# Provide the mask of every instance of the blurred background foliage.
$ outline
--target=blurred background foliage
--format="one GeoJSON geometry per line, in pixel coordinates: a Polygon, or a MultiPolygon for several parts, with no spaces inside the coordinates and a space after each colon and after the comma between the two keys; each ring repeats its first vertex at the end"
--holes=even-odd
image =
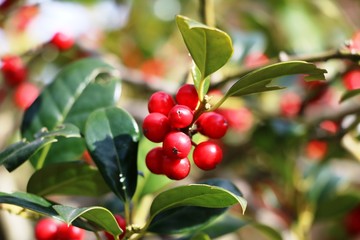
{"type": "MultiPolygon", "coordinates": [[[[211,177],[231,178],[240,188],[249,204],[244,220],[264,225],[249,224],[229,237],[235,239],[298,239],[360,239],[360,178],[359,115],[360,105],[357,97],[340,103],[340,98],[347,90],[343,77],[349,70],[358,68],[358,63],[341,59],[332,59],[315,62],[328,71],[326,82],[305,83],[301,76],[286,77],[278,80],[287,89],[248,96],[244,98],[231,98],[218,110],[228,117],[230,129],[222,143],[225,155],[223,163],[216,170],[209,172],[193,172],[188,182],[211,177]]],[[[101,56],[120,70],[122,77],[122,95],[118,105],[130,111],[140,124],[147,112],[147,99],[154,91],[165,90],[173,93],[183,83],[190,80],[188,76],[191,65],[191,60],[175,23],[175,15],[181,14],[202,22],[201,10],[203,0],[130,0],[108,1],[96,0],[40,1],[2,0],[0,4],[0,55],[20,55],[26,64],[29,73],[27,81],[34,83],[40,88],[51,81],[52,77],[66,64],[80,58],[90,56],[101,56]],[[58,31],[74,37],[76,45],[67,51],[59,51],[49,44],[49,40],[58,31]]],[[[230,35],[233,42],[234,54],[223,70],[214,74],[212,80],[214,84],[244,69],[267,63],[268,59],[306,58],[317,57],[344,46],[360,28],[360,2],[349,0],[226,0],[214,0],[213,12],[217,27],[230,35]]],[[[19,138],[18,129],[23,111],[14,104],[13,96],[15,89],[6,86],[1,78],[0,127],[0,148],[19,138]]],[[[11,176],[2,168],[0,175],[0,191],[24,190],[31,167],[24,166],[11,176]]],[[[10,237],[15,232],[8,222],[21,221],[1,214],[1,227],[10,237]]],[[[213,89],[215,98],[225,88],[213,89]]],[[[150,185],[160,183],[153,180],[150,185]]]]}

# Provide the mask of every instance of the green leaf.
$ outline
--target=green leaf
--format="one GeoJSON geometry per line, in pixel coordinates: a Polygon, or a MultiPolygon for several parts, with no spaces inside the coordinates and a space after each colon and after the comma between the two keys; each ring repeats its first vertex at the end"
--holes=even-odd
{"type": "MultiPolygon", "coordinates": [[[[115,69],[99,59],[92,58],[88,58],[70,64],[61,70],[59,74],[54,79],[51,84],[45,87],[41,94],[30,107],[25,112],[21,127],[21,132],[22,136],[30,140],[34,138],[35,133],[44,127],[51,130],[65,123],[71,123],[78,127],[82,133],[88,115],[93,111],[101,107],[113,106],[116,102],[118,97],[117,84],[115,80],[115,69]]],[[[38,168],[45,164],[62,161],[71,161],[84,150],[84,146],[80,140],[69,139],[65,139],[53,145],[48,149],[44,153],[45,160],[41,159],[42,164],[38,164],[40,154],[32,158],[32,164],[38,168]]]]}
{"type": "Polygon", "coordinates": [[[60,218],[59,217],[56,211],[52,208],[53,204],[54,203],[52,203],[46,199],[36,195],[27,193],[20,192],[10,193],[6,193],[0,192],[0,203],[2,203],[14,205],[40,213],[44,215],[56,217],[60,218]]]}
{"type": "Polygon", "coordinates": [[[210,208],[225,208],[233,205],[239,203],[245,212],[246,206],[246,200],[239,196],[238,196],[227,190],[219,187],[203,184],[191,184],[191,185],[176,187],[163,192],[156,196],[151,206],[150,211],[150,216],[155,216],[161,212],[172,208],[184,206],[194,206],[210,208]]]}
{"type": "Polygon", "coordinates": [[[27,192],[43,196],[56,194],[61,195],[97,196],[99,196],[107,193],[110,191],[99,172],[96,168],[92,167],[87,164],[80,162],[67,162],[65,163],[51,164],[35,172],[28,181],[27,188],[27,192]]]}
{"type": "Polygon", "coordinates": [[[360,94],[360,89],[354,89],[356,90],[352,90],[345,92],[345,94],[341,96],[340,102],[342,102],[349,99],[354,97],[360,94]]]}
{"type": "MultiPolygon", "coordinates": [[[[210,201],[216,201],[215,196],[203,195],[204,199],[200,199],[202,197],[200,192],[196,192],[200,195],[193,195],[194,199],[200,196],[200,198],[195,200],[196,203],[182,204],[178,204],[178,200],[174,200],[177,206],[163,210],[158,214],[154,216],[148,229],[149,231],[164,234],[187,233],[187,234],[192,233],[193,234],[200,231],[210,223],[211,223],[226,211],[229,207],[220,207],[210,206],[205,202],[210,201]],[[203,202],[200,205],[197,201],[203,202]]],[[[196,186],[209,186],[216,187],[234,195],[238,197],[242,196],[241,192],[237,189],[235,185],[228,180],[222,179],[210,179],[200,183],[196,186]]],[[[191,196],[187,195],[183,195],[185,199],[191,202],[191,196]]],[[[175,194],[181,195],[182,194],[181,189],[175,188],[180,191],[175,194]]],[[[242,203],[243,209],[246,207],[242,203]]],[[[156,200],[155,197],[153,204],[156,200]]],[[[219,195],[218,197],[223,197],[219,195]]]]}
{"type": "MultiPolygon", "coordinates": [[[[6,193],[0,192],[0,204],[8,204],[17,206],[29,210],[36,212],[42,215],[46,215],[46,216],[55,218],[59,220],[63,220],[63,218],[55,211],[53,207],[56,204],[48,200],[39,196],[33,194],[21,192],[10,193],[6,193]]],[[[75,226],[86,229],[86,230],[95,231],[97,230],[93,225],[89,224],[81,219],[76,219],[73,223],[75,226]]]]}
{"type": "Polygon", "coordinates": [[[257,229],[272,240],[281,240],[283,239],[280,233],[274,229],[267,225],[259,223],[251,223],[251,225],[257,229]]]}
{"type": "Polygon", "coordinates": [[[317,68],[314,64],[302,61],[287,61],[289,62],[284,62],[272,64],[267,66],[253,71],[244,76],[234,83],[227,92],[224,97],[224,99],[234,95],[239,96],[255,93],[274,90],[283,88],[282,87],[276,86],[268,86],[273,79],[284,76],[289,75],[302,74],[306,75],[305,79],[310,80],[325,80],[324,74],[326,70],[317,68]]]}
{"type": "Polygon", "coordinates": [[[14,170],[26,161],[37,152],[44,147],[49,144],[56,142],[58,140],[54,137],[79,138],[80,136],[79,129],[71,124],[66,124],[60,126],[56,128],[52,131],[48,131],[45,129],[41,129],[41,131],[35,134],[35,138],[30,142],[24,139],[9,146],[4,150],[0,154],[0,165],[4,165],[9,172],[14,170]]]}
{"type": "Polygon", "coordinates": [[[192,57],[195,63],[199,69],[203,80],[205,78],[219,69],[228,61],[231,56],[233,51],[231,39],[228,34],[218,29],[210,27],[205,25],[183,16],[178,15],[176,19],[177,25],[181,33],[188,50],[192,57]]]}
{"type": "Polygon", "coordinates": [[[111,107],[97,110],[90,115],[86,124],[85,133],[85,138],[87,146],[93,159],[104,179],[112,191],[119,197],[125,201],[129,200],[133,195],[135,191],[137,183],[137,155],[139,136],[139,132],[138,125],[129,113],[121,109],[114,107],[111,107]]]}
{"type": "Polygon", "coordinates": [[[70,224],[75,220],[79,218],[82,218],[87,220],[94,224],[99,228],[110,233],[114,236],[119,236],[122,232],[121,228],[118,225],[115,218],[111,212],[105,208],[96,206],[80,208],[75,208],[67,206],[59,205],[54,205],[53,207],[55,210],[64,221],[70,224]]]}

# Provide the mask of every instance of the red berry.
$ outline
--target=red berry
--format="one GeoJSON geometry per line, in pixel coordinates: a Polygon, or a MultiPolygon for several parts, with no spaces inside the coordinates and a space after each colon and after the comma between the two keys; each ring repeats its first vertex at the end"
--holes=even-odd
{"type": "Polygon", "coordinates": [[[162,91],[160,91],[153,93],[150,97],[148,103],[148,109],[149,113],[155,112],[165,114],[163,115],[167,116],[172,107],[175,106],[175,102],[173,98],[170,94],[167,93],[162,91]]]}
{"type": "Polygon", "coordinates": [[[224,116],[228,123],[229,127],[230,127],[237,131],[241,132],[245,132],[249,130],[252,126],[254,122],[254,119],[252,113],[248,108],[244,107],[237,109],[229,109],[225,108],[217,109],[216,111],[220,114],[224,116]]]}
{"type": "Polygon", "coordinates": [[[145,137],[147,137],[150,141],[158,143],[163,141],[166,135],[170,130],[170,126],[168,118],[164,115],[160,113],[150,113],[150,114],[146,116],[143,122],[142,127],[145,137]]]}
{"type": "MultiPolygon", "coordinates": [[[[114,216],[117,222],[119,227],[122,229],[123,233],[120,235],[119,235],[118,239],[121,239],[125,236],[126,232],[126,221],[121,215],[115,214],[114,216]]],[[[105,235],[108,240],[114,240],[114,238],[110,233],[106,232],[105,231],[105,235]]]]}
{"type": "Polygon", "coordinates": [[[192,110],[188,107],[184,105],[175,105],[169,112],[168,117],[170,125],[174,128],[183,128],[187,127],[191,124],[193,119],[193,115],[192,110]]]}
{"type": "Polygon", "coordinates": [[[12,87],[17,85],[25,81],[27,77],[27,71],[25,66],[21,58],[17,56],[6,56],[2,58],[2,63],[1,70],[5,81],[7,85],[12,86],[12,87]]]}
{"type": "Polygon", "coordinates": [[[189,136],[182,132],[169,132],[171,133],[167,134],[163,142],[163,149],[165,153],[165,155],[173,159],[179,159],[187,157],[191,149],[191,140],[189,136]]]}
{"type": "Polygon", "coordinates": [[[175,97],[178,104],[188,106],[191,110],[195,110],[198,104],[199,100],[197,92],[195,86],[191,84],[186,84],[179,88],[175,97]]]}
{"type": "Polygon", "coordinates": [[[206,112],[201,115],[198,121],[198,128],[200,133],[211,138],[218,139],[223,137],[226,133],[228,128],[228,124],[226,119],[225,118],[225,117],[220,114],[213,112],[206,112]]]}
{"type": "Polygon", "coordinates": [[[163,168],[162,170],[164,154],[162,147],[156,147],[151,150],[148,153],[145,160],[147,168],[153,173],[156,174],[163,174],[163,168]]]}
{"type": "Polygon", "coordinates": [[[209,141],[204,141],[206,142],[202,142],[195,147],[193,154],[193,158],[194,162],[200,169],[205,170],[211,170],[215,168],[222,160],[223,156],[222,150],[216,143],[209,141]]]}
{"type": "Polygon", "coordinates": [[[60,50],[63,51],[71,48],[74,44],[74,39],[70,36],[61,32],[58,32],[54,34],[54,35],[50,41],[50,42],[60,50]]]}
{"type": "Polygon", "coordinates": [[[36,225],[35,228],[35,236],[36,240],[52,240],[56,239],[56,237],[58,229],[58,224],[54,219],[48,218],[44,218],[40,220],[39,220],[36,225]]]}
{"type": "Polygon", "coordinates": [[[282,116],[290,118],[295,117],[299,112],[301,108],[302,101],[299,95],[293,92],[288,92],[283,94],[280,100],[280,111],[282,115],[282,116]]]}
{"type": "Polygon", "coordinates": [[[343,75],[342,81],[347,90],[351,90],[358,89],[360,88],[360,70],[354,70],[350,71],[343,75]]]}
{"type": "Polygon", "coordinates": [[[82,155],[82,159],[88,164],[90,165],[94,165],[94,162],[88,150],[85,150],[82,155]]]}
{"type": "Polygon", "coordinates": [[[58,227],[58,231],[56,236],[57,236],[56,240],[81,240],[85,239],[85,231],[82,229],[72,225],[68,225],[65,223],[61,223],[58,227]]]}
{"type": "Polygon", "coordinates": [[[16,87],[13,97],[14,102],[17,107],[23,110],[26,110],[35,100],[38,96],[40,92],[37,86],[33,84],[28,82],[25,82],[16,87]]]}
{"type": "Polygon", "coordinates": [[[355,236],[359,234],[360,234],[360,206],[357,206],[346,215],[344,219],[344,224],[345,229],[349,235],[355,236]]]}
{"type": "Polygon", "coordinates": [[[308,142],[306,146],[306,156],[311,159],[317,160],[321,160],[326,154],[328,149],[328,145],[327,142],[322,141],[318,140],[313,140],[309,142],[308,142]]]}
{"type": "Polygon", "coordinates": [[[177,159],[173,159],[166,157],[165,157],[163,161],[163,166],[164,174],[169,178],[173,180],[179,180],[183,179],[189,175],[190,171],[190,163],[188,159],[188,158],[177,159]]]}
{"type": "Polygon", "coordinates": [[[269,60],[269,58],[264,54],[259,52],[257,53],[252,53],[246,56],[244,60],[244,65],[247,67],[253,67],[260,66],[267,63],[269,60]]]}

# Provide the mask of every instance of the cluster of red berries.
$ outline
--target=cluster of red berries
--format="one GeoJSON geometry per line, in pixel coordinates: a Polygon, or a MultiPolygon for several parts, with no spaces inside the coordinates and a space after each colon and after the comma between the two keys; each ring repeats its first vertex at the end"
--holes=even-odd
{"type": "Polygon", "coordinates": [[[36,223],[35,230],[35,236],[36,240],[65,240],[69,239],[76,240],[81,240],[85,239],[85,232],[83,229],[70,225],[69,227],[66,223],[62,222],[59,222],[51,218],[44,218],[40,220],[36,223]]]}
{"type": "Polygon", "coordinates": [[[164,174],[169,178],[175,180],[180,180],[189,175],[191,165],[188,156],[193,146],[195,146],[192,157],[196,166],[203,170],[210,170],[215,168],[222,160],[223,155],[221,147],[213,141],[207,140],[197,144],[192,141],[192,136],[198,132],[212,139],[218,139],[224,136],[228,128],[228,124],[225,118],[221,114],[214,112],[201,112],[198,94],[193,84],[185,84],[179,88],[174,98],[168,93],[161,91],[156,92],[152,94],[148,102],[148,106],[149,114],[145,117],[142,127],[144,136],[151,141],[157,143],[162,143],[162,146],[156,147],[149,151],[145,159],[148,169],[155,174],[164,174]]]}

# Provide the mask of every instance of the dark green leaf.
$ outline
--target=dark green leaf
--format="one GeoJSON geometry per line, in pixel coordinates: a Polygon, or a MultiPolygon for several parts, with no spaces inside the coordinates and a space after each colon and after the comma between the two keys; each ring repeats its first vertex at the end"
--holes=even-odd
{"type": "Polygon", "coordinates": [[[79,129],[73,125],[67,124],[54,129],[53,131],[48,131],[45,129],[41,129],[41,131],[35,134],[36,138],[29,142],[25,140],[20,141],[9,146],[4,151],[0,153],[0,165],[4,165],[8,171],[13,171],[37,152],[44,147],[49,144],[58,141],[55,137],[78,138],[80,137],[79,129]]]}
{"type": "Polygon", "coordinates": [[[114,107],[109,107],[111,108],[100,109],[92,113],[89,117],[86,125],[85,134],[86,143],[92,157],[100,172],[108,185],[113,192],[124,201],[129,200],[133,195],[135,191],[137,182],[137,155],[139,136],[139,131],[138,126],[134,119],[128,113],[121,109],[114,107]]]}
{"type": "MultiPolygon", "coordinates": [[[[44,127],[51,130],[65,123],[71,123],[78,127],[82,133],[86,119],[91,112],[100,107],[113,106],[117,99],[116,81],[114,81],[114,68],[113,68],[99,59],[92,58],[77,61],[65,67],[55,78],[52,83],[45,87],[41,94],[25,113],[21,127],[21,133],[23,137],[32,140],[37,132],[44,127]]],[[[78,154],[84,150],[84,146],[80,140],[65,140],[51,146],[50,149],[46,149],[45,160],[41,160],[43,164],[38,164],[39,155],[32,158],[32,163],[38,168],[45,164],[62,161],[72,161],[78,154]]]]}
{"type": "Polygon", "coordinates": [[[111,212],[105,208],[96,206],[80,208],[75,208],[67,206],[59,205],[54,205],[53,207],[55,210],[64,221],[68,223],[72,223],[72,222],[80,217],[89,221],[94,224],[99,228],[108,232],[115,236],[119,236],[122,232],[115,219],[115,218],[111,212]]]}
{"type": "MultiPolygon", "coordinates": [[[[220,194],[216,196],[205,193],[208,189],[205,190],[204,195],[199,191],[201,189],[191,189],[191,184],[189,189],[188,186],[178,188],[174,188],[174,191],[165,194],[164,197],[170,197],[168,204],[172,201],[175,205],[160,211],[151,222],[149,227],[149,231],[166,234],[183,233],[193,233],[202,229],[226,211],[230,205],[224,203],[214,203],[217,201],[221,202],[224,199],[229,199],[228,196],[224,197],[220,194]],[[180,195],[182,195],[184,200],[188,203],[181,202],[180,195]],[[191,196],[193,194],[193,203],[192,201],[191,196]],[[195,191],[190,194],[191,191],[195,191]],[[218,197],[221,199],[216,199],[218,197]]],[[[241,205],[245,210],[246,202],[241,197],[241,193],[230,181],[222,179],[210,179],[194,186],[204,186],[216,188],[226,192],[226,194],[229,194],[241,199],[241,205]]],[[[154,201],[161,200],[155,198],[154,201]]],[[[239,203],[236,199],[234,203],[239,203]]]]}
{"type": "Polygon", "coordinates": [[[345,92],[345,94],[341,96],[341,98],[340,102],[342,102],[356,96],[360,94],[360,89],[356,89],[354,90],[353,90],[345,92]]]}
{"type": "Polygon", "coordinates": [[[268,86],[273,79],[284,76],[289,75],[302,74],[307,75],[305,79],[310,80],[321,80],[325,79],[324,74],[327,71],[322,69],[317,68],[314,64],[302,61],[291,61],[287,62],[276,63],[253,71],[239,79],[236,83],[232,85],[224,97],[226,98],[234,95],[239,96],[271,90],[281,89],[281,87],[275,86],[268,86]]]}
{"type": "Polygon", "coordinates": [[[231,39],[228,34],[218,29],[209,27],[205,25],[183,16],[177,16],[176,21],[185,43],[195,63],[199,69],[203,79],[219,69],[228,61],[231,56],[233,51],[231,39]]]}
{"type": "Polygon", "coordinates": [[[87,164],[80,162],[65,162],[67,163],[50,164],[35,172],[28,181],[27,190],[28,192],[42,196],[50,195],[54,194],[65,195],[96,196],[99,196],[107,193],[110,191],[99,172],[96,168],[92,167],[87,164]]]}
{"type": "Polygon", "coordinates": [[[173,208],[183,206],[194,206],[212,208],[223,208],[231,206],[235,204],[239,203],[244,211],[246,207],[246,201],[242,197],[238,196],[227,190],[219,187],[202,184],[191,184],[191,185],[176,187],[163,192],[156,196],[151,206],[150,211],[150,216],[154,216],[162,211],[173,208]]]}

